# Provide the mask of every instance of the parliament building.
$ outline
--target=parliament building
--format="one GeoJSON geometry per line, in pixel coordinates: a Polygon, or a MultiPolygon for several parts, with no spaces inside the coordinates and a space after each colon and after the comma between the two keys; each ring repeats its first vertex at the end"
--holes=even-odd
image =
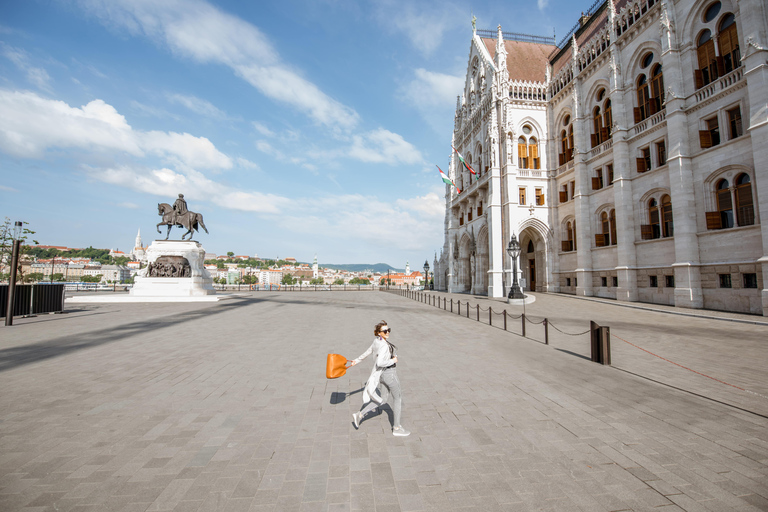
{"type": "Polygon", "coordinates": [[[768,315],[768,105],[768,7],[763,0],[608,0],[594,5],[559,44],[551,38],[473,29],[464,91],[458,99],[451,143],[473,171],[469,171],[453,151],[447,173],[457,186],[446,185],[445,242],[434,263],[436,289],[504,297],[511,287],[513,266],[506,249],[514,233],[521,245],[517,276],[526,290],[768,315]]]}

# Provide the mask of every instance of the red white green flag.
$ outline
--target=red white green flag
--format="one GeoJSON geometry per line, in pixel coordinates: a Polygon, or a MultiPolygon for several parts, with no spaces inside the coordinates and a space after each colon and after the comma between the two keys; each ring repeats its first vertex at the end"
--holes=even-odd
{"type": "Polygon", "coordinates": [[[474,169],[473,169],[467,164],[465,160],[456,148],[452,146],[458,157],[461,162],[470,173],[476,176],[477,176],[477,174],[474,169]]]}
{"type": "Polygon", "coordinates": [[[461,192],[461,191],[455,184],[439,167],[440,166],[436,166],[438,169],[440,173],[442,179],[444,183],[449,184],[456,188],[458,194],[462,193],[461,192]]]}

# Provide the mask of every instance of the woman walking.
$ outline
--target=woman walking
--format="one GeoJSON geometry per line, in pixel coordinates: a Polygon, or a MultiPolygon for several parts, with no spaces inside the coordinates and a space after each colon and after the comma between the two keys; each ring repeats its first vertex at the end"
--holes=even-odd
{"type": "Polygon", "coordinates": [[[388,339],[391,331],[386,322],[382,321],[375,326],[374,332],[375,338],[369,349],[356,359],[352,361],[350,367],[354,366],[371,354],[374,354],[374,366],[363,392],[363,405],[360,411],[352,415],[355,428],[359,428],[360,423],[365,415],[383,405],[388,399],[388,395],[392,397],[391,405],[394,413],[393,430],[393,436],[407,436],[411,433],[400,425],[402,400],[400,385],[396,371],[396,364],[398,360],[396,353],[397,349],[388,339]],[[381,392],[377,392],[378,384],[383,384],[381,392]]]}

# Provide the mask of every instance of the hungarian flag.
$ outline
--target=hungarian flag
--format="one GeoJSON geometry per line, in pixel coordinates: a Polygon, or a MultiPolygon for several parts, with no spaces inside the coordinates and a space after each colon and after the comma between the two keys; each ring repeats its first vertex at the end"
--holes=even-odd
{"type": "Polygon", "coordinates": [[[444,183],[453,185],[456,189],[460,195],[461,191],[449,177],[436,165],[440,173],[442,179],[444,183]]]}
{"type": "Polygon", "coordinates": [[[461,162],[470,173],[476,176],[477,176],[477,174],[474,169],[473,169],[467,164],[465,160],[455,147],[452,146],[458,157],[461,162]]]}

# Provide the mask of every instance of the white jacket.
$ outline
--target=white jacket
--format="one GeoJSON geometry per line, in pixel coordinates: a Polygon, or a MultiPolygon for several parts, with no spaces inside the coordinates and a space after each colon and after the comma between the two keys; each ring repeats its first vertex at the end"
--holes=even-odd
{"type": "Polygon", "coordinates": [[[360,356],[353,362],[357,364],[371,354],[374,353],[374,365],[363,392],[363,404],[373,401],[378,404],[382,403],[381,396],[375,392],[380,382],[381,373],[384,369],[393,365],[395,361],[389,350],[389,344],[383,338],[376,336],[371,346],[360,356]]]}

